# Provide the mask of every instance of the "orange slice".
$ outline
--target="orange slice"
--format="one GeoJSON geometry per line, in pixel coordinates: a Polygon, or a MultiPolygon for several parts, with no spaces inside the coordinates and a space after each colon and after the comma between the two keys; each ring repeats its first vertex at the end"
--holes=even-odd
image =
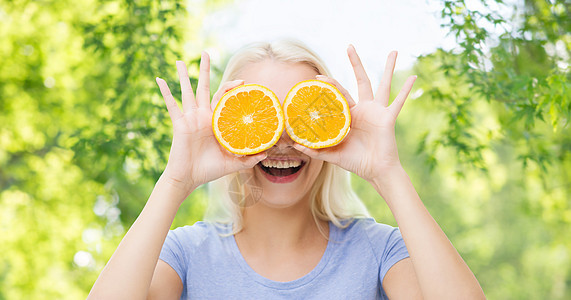
{"type": "Polygon", "coordinates": [[[225,93],[217,104],[213,114],[213,128],[214,134],[219,143],[230,152],[241,155],[246,155],[258,153],[270,148],[278,141],[283,131],[284,125],[283,111],[277,96],[269,89],[263,86],[255,84],[247,84],[235,88],[225,93]]]}
{"type": "Polygon", "coordinates": [[[346,100],[339,90],[334,86],[326,82],[315,80],[307,80],[296,84],[288,93],[284,102],[284,111],[286,132],[294,141],[307,147],[316,149],[328,147],[336,145],[341,142],[348,133],[350,128],[351,118],[348,104],[346,100]]]}

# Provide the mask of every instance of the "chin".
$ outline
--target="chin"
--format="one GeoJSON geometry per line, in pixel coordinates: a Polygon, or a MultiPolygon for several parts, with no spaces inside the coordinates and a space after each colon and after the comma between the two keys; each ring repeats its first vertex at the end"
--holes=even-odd
{"type": "Polygon", "coordinates": [[[287,195],[282,194],[282,196],[274,195],[275,196],[269,195],[268,200],[266,197],[262,197],[261,201],[257,204],[259,205],[263,205],[271,208],[282,209],[297,206],[303,200],[300,198],[295,197],[300,195],[291,195],[291,197],[287,197],[287,195]]]}

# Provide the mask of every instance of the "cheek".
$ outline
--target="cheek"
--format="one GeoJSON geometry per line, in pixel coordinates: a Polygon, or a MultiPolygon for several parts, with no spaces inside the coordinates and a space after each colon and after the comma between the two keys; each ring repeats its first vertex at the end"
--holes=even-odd
{"type": "Polygon", "coordinates": [[[323,161],[315,161],[315,160],[311,162],[309,167],[307,171],[307,173],[311,183],[313,184],[313,183],[320,173],[324,165],[323,161]]]}
{"type": "Polygon", "coordinates": [[[228,196],[234,205],[241,207],[246,207],[251,206],[257,203],[260,199],[260,191],[261,187],[253,183],[255,181],[255,177],[252,169],[246,169],[230,175],[226,191],[219,191],[222,192],[226,192],[228,196]]]}

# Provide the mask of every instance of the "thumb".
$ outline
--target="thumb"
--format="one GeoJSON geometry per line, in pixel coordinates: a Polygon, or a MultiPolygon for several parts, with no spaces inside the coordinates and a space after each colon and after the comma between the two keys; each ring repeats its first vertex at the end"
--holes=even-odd
{"type": "Polygon", "coordinates": [[[259,162],[267,157],[267,153],[265,151],[254,155],[250,155],[237,158],[241,161],[243,167],[246,168],[251,168],[253,167],[259,162]]]}
{"type": "Polygon", "coordinates": [[[334,160],[334,157],[329,149],[315,149],[309,148],[297,143],[293,144],[293,148],[301,152],[314,159],[324,160],[329,162],[336,163],[334,160]]]}

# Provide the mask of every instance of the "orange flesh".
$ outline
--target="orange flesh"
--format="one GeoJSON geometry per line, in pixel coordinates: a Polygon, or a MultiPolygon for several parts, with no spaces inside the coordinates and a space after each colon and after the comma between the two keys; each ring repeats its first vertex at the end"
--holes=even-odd
{"type": "Polygon", "coordinates": [[[331,90],[322,88],[317,86],[307,86],[299,89],[287,109],[286,115],[296,117],[287,121],[294,131],[295,135],[312,143],[316,143],[333,139],[339,135],[345,124],[346,118],[343,112],[343,106],[336,100],[336,96],[331,90]]]}
{"type": "Polygon", "coordinates": [[[218,128],[222,137],[231,147],[236,149],[255,148],[270,142],[279,126],[276,109],[271,98],[267,96],[262,92],[257,90],[253,90],[248,92],[241,92],[227,99],[225,104],[221,111],[218,121],[218,128]]]}

